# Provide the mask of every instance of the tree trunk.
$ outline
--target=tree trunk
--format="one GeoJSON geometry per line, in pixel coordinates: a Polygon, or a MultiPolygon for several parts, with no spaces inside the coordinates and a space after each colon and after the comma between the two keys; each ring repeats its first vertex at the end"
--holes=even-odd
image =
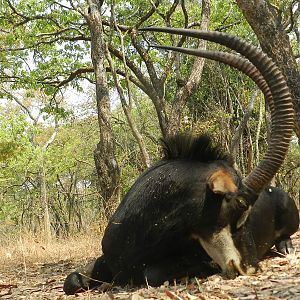
{"type": "Polygon", "coordinates": [[[261,129],[263,118],[263,110],[262,99],[259,99],[259,117],[257,125],[256,140],[255,138],[256,158],[255,165],[257,165],[260,160],[259,142],[260,137],[261,129]]]}
{"type": "Polygon", "coordinates": [[[114,139],[111,124],[111,115],[109,93],[105,68],[104,64],[105,58],[105,47],[103,37],[100,2],[96,0],[88,0],[90,13],[86,16],[91,35],[91,56],[94,69],[96,85],[96,97],[98,117],[100,132],[100,140],[94,152],[95,163],[98,176],[99,191],[101,195],[105,215],[108,219],[112,214],[119,203],[120,191],[119,183],[120,179],[120,173],[114,151],[115,147],[114,139]]]}
{"type": "Polygon", "coordinates": [[[44,159],[47,148],[52,144],[55,139],[58,132],[58,124],[56,120],[55,121],[55,127],[54,131],[50,137],[47,141],[43,146],[41,150],[40,159],[41,163],[40,174],[40,190],[41,204],[43,208],[44,212],[43,219],[44,226],[43,227],[44,233],[43,231],[45,241],[50,242],[52,238],[51,227],[48,196],[47,193],[46,178],[45,161],[44,159]]]}
{"type": "Polygon", "coordinates": [[[46,243],[50,242],[52,238],[51,229],[50,217],[49,208],[48,198],[47,196],[46,177],[44,163],[44,159],[42,156],[42,164],[40,170],[40,188],[41,206],[43,209],[43,236],[46,243]]]}
{"type": "Polygon", "coordinates": [[[266,0],[237,0],[237,3],[246,19],[259,39],[262,49],[274,60],[285,76],[294,100],[295,116],[295,132],[300,142],[300,76],[295,58],[294,58],[288,35],[285,31],[277,12],[266,0]]]}

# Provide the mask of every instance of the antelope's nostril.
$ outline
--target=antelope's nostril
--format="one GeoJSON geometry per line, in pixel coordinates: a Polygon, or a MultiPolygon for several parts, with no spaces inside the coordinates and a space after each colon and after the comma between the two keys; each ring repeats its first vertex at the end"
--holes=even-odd
{"type": "Polygon", "coordinates": [[[229,279],[233,279],[239,275],[251,275],[256,272],[256,268],[251,266],[246,266],[244,265],[240,262],[233,259],[230,259],[226,264],[226,270],[225,274],[229,279]]]}
{"type": "Polygon", "coordinates": [[[233,259],[229,260],[226,264],[226,269],[225,276],[230,279],[234,279],[235,277],[239,275],[239,273],[236,267],[235,263],[233,259]]]}

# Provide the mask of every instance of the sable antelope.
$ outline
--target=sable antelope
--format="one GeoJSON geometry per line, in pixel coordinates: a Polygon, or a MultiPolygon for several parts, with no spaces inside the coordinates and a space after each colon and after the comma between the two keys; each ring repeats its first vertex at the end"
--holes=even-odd
{"type": "MultiPolygon", "coordinates": [[[[109,222],[102,241],[103,254],[82,273],[74,272],[67,277],[64,284],[64,290],[68,295],[98,285],[102,281],[124,284],[128,283],[141,284],[147,280],[150,285],[157,285],[167,279],[178,278],[184,274],[195,275],[208,274],[214,271],[209,264],[211,258],[219,265],[223,273],[231,277],[237,274],[249,274],[255,271],[258,260],[275,242],[280,250],[289,249],[291,245],[289,236],[298,228],[299,221],[297,211],[289,199],[287,211],[280,203],[289,197],[279,197],[279,190],[269,194],[264,190],[283,162],[292,133],[293,123],[293,110],[290,92],[283,76],[274,63],[259,49],[235,37],[218,32],[152,27],[144,30],[174,33],[209,40],[231,48],[246,57],[217,52],[206,51],[191,53],[221,61],[238,69],[252,78],[262,90],[271,108],[272,124],[271,140],[264,158],[243,181],[233,167],[230,158],[217,147],[212,146],[210,139],[205,136],[194,138],[188,135],[176,135],[163,140],[165,157],[147,170],[138,178],[126,195],[109,222]],[[274,226],[269,226],[264,233],[256,227],[255,222],[261,219],[259,213],[265,213],[265,207],[274,208],[267,217],[269,221],[274,220],[274,226]],[[280,221],[275,207],[279,207],[279,215],[288,214],[297,215],[291,225],[282,224],[278,230],[276,223],[280,221]],[[275,199],[277,204],[274,204],[266,198],[275,199]]],[[[175,48],[179,51],[190,53],[191,49],[175,48]]]]}

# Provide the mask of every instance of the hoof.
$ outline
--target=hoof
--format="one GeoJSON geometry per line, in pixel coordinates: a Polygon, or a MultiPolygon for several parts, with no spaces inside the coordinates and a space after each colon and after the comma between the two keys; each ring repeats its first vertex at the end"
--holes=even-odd
{"type": "Polygon", "coordinates": [[[276,243],[276,247],[277,251],[284,255],[290,254],[294,252],[295,250],[293,246],[292,242],[290,238],[289,238],[282,240],[276,243]]]}
{"type": "Polygon", "coordinates": [[[74,272],[70,274],[69,274],[65,280],[63,288],[63,291],[68,295],[74,295],[75,293],[87,291],[88,287],[84,285],[82,277],[78,272],[74,272]]]}

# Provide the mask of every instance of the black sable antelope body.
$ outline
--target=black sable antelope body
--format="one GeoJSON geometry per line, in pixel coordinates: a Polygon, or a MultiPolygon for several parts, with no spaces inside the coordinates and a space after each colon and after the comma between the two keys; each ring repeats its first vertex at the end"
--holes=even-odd
{"type": "MultiPolygon", "coordinates": [[[[285,193],[277,189],[264,190],[283,162],[292,133],[293,123],[293,108],[290,94],[284,78],[274,63],[262,51],[239,39],[223,33],[171,28],[147,28],[146,30],[174,33],[209,40],[231,48],[246,57],[217,52],[203,51],[196,54],[228,64],[242,71],[254,80],[262,90],[271,108],[272,116],[272,127],[271,140],[264,158],[254,170],[242,181],[233,167],[229,157],[224,154],[218,147],[213,147],[209,138],[204,136],[194,138],[189,135],[177,135],[164,140],[163,145],[165,157],[147,170],[139,177],[128,192],[112,217],[106,229],[102,242],[103,255],[81,273],[73,272],[65,280],[64,291],[68,294],[94,287],[103,282],[126,283],[158,285],[166,280],[175,279],[185,275],[206,275],[214,271],[209,264],[211,258],[219,265],[223,273],[231,277],[240,274],[252,274],[255,270],[259,259],[275,244],[280,252],[292,250],[290,235],[296,231],[299,224],[298,213],[294,203],[285,193]],[[289,222],[283,222],[286,215],[289,222]]],[[[190,51],[182,48],[175,50],[190,51]]]]}

